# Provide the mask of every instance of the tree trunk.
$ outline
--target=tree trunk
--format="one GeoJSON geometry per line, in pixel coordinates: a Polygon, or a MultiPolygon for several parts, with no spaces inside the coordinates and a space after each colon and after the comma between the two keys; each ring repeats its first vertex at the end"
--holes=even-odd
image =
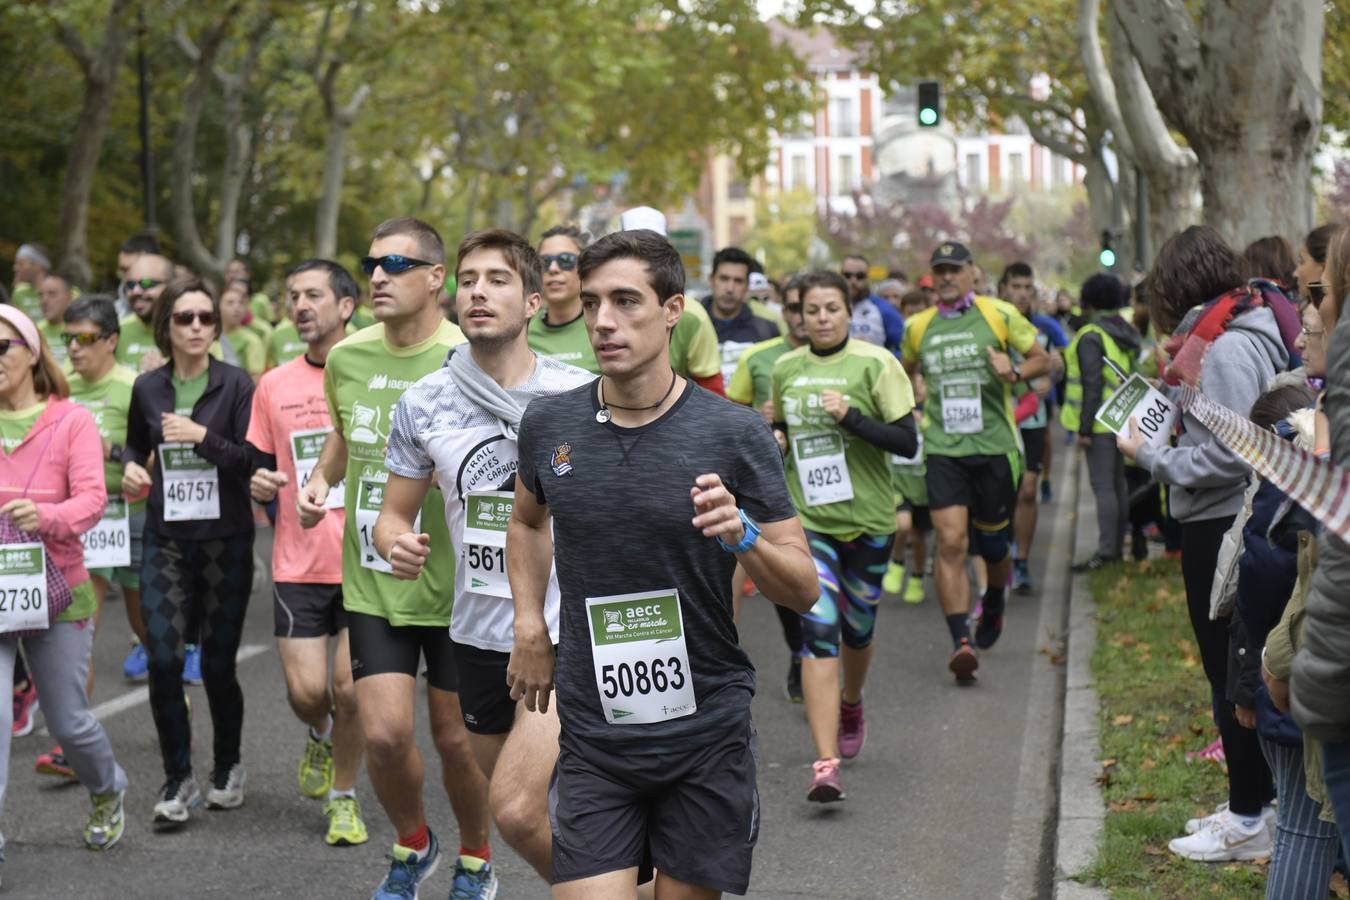
{"type": "Polygon", "coordinates": [[[1238,248],[1261,236],[1277,234],[1299,241],[1311,225],[1311,170],[1321,125],[1321,64],[1325,11],[1322,0],[1206,0],[1193,15],[1185,0],[1113,0],[1119,25],[1164,117],[1184,135],[1199,160],[1205,222],[1215,227],[1238,248]]]}
{"type": "Polygon", "coordinates": [[[320,199],[317,207],[315,233],[315,251],[317,256],[324,258],[334,258],[337,248],[337,231],[345,164],[345,148],[351,125],[340,116],[336,116],[330,120],[325,147],[320,199]]]}
{"type": "Polygon", "coordinates": [[[1149,247],[1147,258],[1151,260],[1163,243],[1173,235],[1196,222],[1198,212],[1195,201],[1195,196],[1198,189],[1198,166],[1191,165],[1182,167],[1163,167],[1146,171],[1148,208],[1149,212],[1147,228],[1149,247]]]}
{"type": "Polygon", "coordinates": [[[92,275],[88,254],[87,229],[88,202],[106,132],[117,79],[129,35],[127,29],[129,0],[114,0],[108,13],[101,44],[92,51],[86,47],[76,31],[67,24],[57,24],[57,34],[81,68],[84,81],[84,96],[80,116],[73,135],[63,184],[56,246],[58,270],[77,284],[89,286],[92,275]]]}

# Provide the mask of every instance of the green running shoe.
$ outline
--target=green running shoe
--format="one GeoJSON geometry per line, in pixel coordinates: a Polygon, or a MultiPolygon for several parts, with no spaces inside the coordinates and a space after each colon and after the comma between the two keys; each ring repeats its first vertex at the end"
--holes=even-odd
{"type": "Polygon", "coordinates": [[[329,800],[324,807],[324,812],[330,822],[325,840],[329,846],[351,846],[365,843],[368,839],[368,832],[362,818],[359,803],[355,797],[339,795],[329,800]]]}
{"type": "Polygon", "coordinates": [[[92,809],[83,833],[86,845],[89,849],[102,851],[109,849],[119,841],[124,831],[125,818],[123,805],[124,791],[111,794],[91,796],[92,809]]]}
{"type": "Polygon", "coordinates": [[[902,564],[892,561],[889,564],[882,581],[882,587],[884,592],[890,594],[895,594],[900,592],[905,573],[905,568],[902,564]]]}
{"type": "Polygon", "coordinates": [[[334,766],[331,740],[315,738],[311,733],[298,767],[299,789],[304,796],[315,799],[324,798],[332,788],[334,777],[334,766]]]}

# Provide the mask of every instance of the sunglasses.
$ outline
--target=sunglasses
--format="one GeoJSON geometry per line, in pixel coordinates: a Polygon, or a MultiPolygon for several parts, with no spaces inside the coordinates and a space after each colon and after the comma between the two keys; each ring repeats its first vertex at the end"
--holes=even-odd
{"type": "Polygon", "coordinates": [[[783,312],[797,315],[802,313],[802,304],[798,303],[793,304],[783,304],[782,308],[783,312]]]}
{"type": "Polygon", "coordinates": [[[852,280],[867,280],[867,272],[845,272],[841,274],[846,278],[852,280]]]}
{"type": "Polygon", "coordinates": [[[379,257],[365,256],[361,262],[362,268],[367,275],[372,275],[377,267],[383,270],[386,274],[397,275],[417,267],[430,266],[436,265],[434,263],[396,254],[391,254],[379,257]]]}
{"type": "Polygon", "coordinates": [[[80,333],[62,333],[60,337],[63,344],[68,345],[72,342],[78,343],[81,347],[87,347],[104,338],[110,337],[110,334],[105,332],[91,333],[82,332],[80,333]]]}
{"type": "Polygon", "coordinates": [[[578,254],[567,252],[557,254],[543,255],[539,256],[546,272],[555,261],[561,271],[571,271],[576,267],[578,260],[578,254]]]}
{"type": "Polygon", "coordinates": [[[0,356],[6,355],[12,345],[22,346],[26,348],[30,346],[21,338],[5,338],[0,340],[0,356]]]}
{"type": "Polygon", "coordinates": [[[123,283],[124,292],[129,293],[138,288],[143,291],[147,291],[165,283],[161,280],[152,278],[142,278],[134,280],[128,280],[123,283]]]}
{"type": "Polygon", "coordinates": [[[192,325],[194,319],[207,328],[216,325],[217,317],[215,311],[180,311],[171,313],[171,321],[177,326],[188,327],[192,325]]]}

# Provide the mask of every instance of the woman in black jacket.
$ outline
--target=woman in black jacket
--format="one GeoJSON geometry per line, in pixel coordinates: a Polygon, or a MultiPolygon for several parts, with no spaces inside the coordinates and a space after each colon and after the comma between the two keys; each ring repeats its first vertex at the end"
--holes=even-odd
{"type": "Polygon", "coordinates": [[[141,580],[152,711],[160,742],[166,779],[154,808],[155,824],[170,827],[183,824],[203,799],[192,774],[190,722],[182,679],[186,638],[200,627],[203,677],[214,729],[214,767],[206,799],[211,808],[235,808],[243,803],[244,771],[239,757],[244,703],[235,665],[252,583],[254,526],[249,492],[250,460],[245,444],[254,385],[245,371],[210,358],[209,349],[221,330],[218,302],[206,283],[192,279],[171,284],[156,302],[152,322],[156,344],[169,362],[138,377],[133,389],[125,450],[124,491],[135,492],[154,484],[149,496],[141,580]]]}

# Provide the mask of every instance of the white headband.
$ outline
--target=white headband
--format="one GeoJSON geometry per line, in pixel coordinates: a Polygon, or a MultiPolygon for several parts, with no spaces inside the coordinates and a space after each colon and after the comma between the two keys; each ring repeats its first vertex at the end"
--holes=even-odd
{"type": "Polygon", "coordinates": [[[15,259],[26,259],[37,264],[46,270],[51,271],[51,263],[47,256],[30,244],[22,244],[16,253],[15,259]]]}

